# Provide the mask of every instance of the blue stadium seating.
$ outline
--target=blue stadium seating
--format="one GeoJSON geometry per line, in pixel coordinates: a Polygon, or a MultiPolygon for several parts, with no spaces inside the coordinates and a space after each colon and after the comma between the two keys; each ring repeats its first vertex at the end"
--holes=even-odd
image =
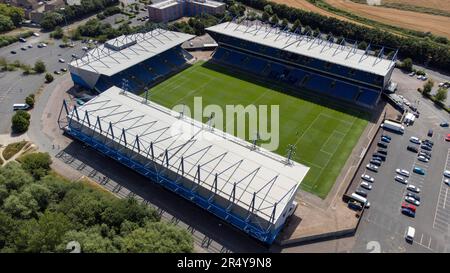
{"type": "Polygon", "coordinates": [[[369,106],[374,104],[378,98],[379,94],[378,92],[369,90],[367,89],[362,89],[362,91],[358,97],[357,100],[358,103],[366,105],[370,105],[369,106]]]}

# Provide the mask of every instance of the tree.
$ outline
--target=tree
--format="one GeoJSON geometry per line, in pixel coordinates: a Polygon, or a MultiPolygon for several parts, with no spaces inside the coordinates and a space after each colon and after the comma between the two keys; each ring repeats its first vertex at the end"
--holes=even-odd
{"type": "Polygon", "coordinates": [[[82,253],[115,253],[119,252],[114,243],[111,239],[107,237],[103,237],[98,227],[92,228],[80,231],[76,231],[72,230],[65,233],[62,239],[62,243],[57,247],[57,252],[70,252],[66,248],[67,244],[72,241],[77,241],[80,245],[80,249],[82,253]]]}
{"type": "Polygon", "coordinates": [[[270,16],[267,12],[263,12],[262,15],[261,20],[265,22],[269,21],[270,17],[270,16]]]}
{"type": "Polygon", "coordinates": [[[275,25],[279,23],[279,19],[277,15],[278,14],[275,14],[271,17],[270,22],[274,25],[275,25]]]}
{"type": "Polygon", "coordinates": [[[407,71],[407,72],[411,72],[413,68],[412,58],[411,60],[411,58],[407,58],[403,60],[402,65],[403,69],[407,71]]]}
{"type": "Polygon", "coordinates": [[[8,17],[4,15],[0,14],[0,32],[3,32],[8,31],[14,29],[14,24],[12,20],[8,17]]]}
{"type": "Polygon", "coordinates": [[[285,17],[282,21],[281,26],[283,29],[288,26],[288,22],[289,23],[287,19],[285,17]]]}
{"type": "Polygon", "coordinates": [[[21,160],[22,164],[22,168],[27,171],[37,180],[38,180],[44,176],[49,172],[52,161],[48,153],[36,152],[37,153],[32,153],[22,156],[21,160]]]}
{"type": "Polygon", "coordinates": [[[264,12],[266,12],[270,15],[274,14],[273,13],[272,7],[269,3],[268,5],[264,6],[264,12]]]}
{"type": "Polygon", "coordinates": [[[37,73],[44,73],[46,71],[46,67],[44,62],[41,60],[39,60],[35,62],[34,69],[37,73]]]}
{"type": "Polygon", "coordinates": [[[440,102],[444,102],[447,98],[447,90],[448,89],[440,87],[442,88],[439,88],[435,96],[435,99],[440,102]]]}
{"type": "Polygon", "coordinates": [[[432,89],[434,85],[434,84],[433,80],[430,79],[424,84],[423,89],[423,94],[428,95],[429,95],[432,90],[432,89]]]}
{"type": "Polygon", "coordinates": [[[368,44],[364,41],[360,42],[358,45],[358,49],[365,50],[367,48],[368,44]]]}
{"type": "Polygon", "coordinates": [[[57,26],[53,32],[51,32],[50,36],[55,39],[60,39],[64,37],[64,33],[62,28],[59,26],[57,26]]]}
{"type": "Polygon", "coordinates": [[[31,108],[34,107],[35,101],[34,96],[29,95],[29,96],[26,97],[25,101],[26,105],[27,103],[31,108]]]}
{"type": "Polygon", "coordinates": [[[12,129],[14,133],[22,133],[27,131],[30,124],[30,114],[22,110],[18,110],[13,116],[11,122],[12,120],[12,129]]]}
{"type": "Polygon", "coordinates": [[[193,251],[193,242],[192,238],[186,230],[181,230],[174,226],[159,222],[154,223],[147,223],[145,227],[136,229],[121,239],[121,252],[144,253],[187,253],[193,251]]]}
{"type": "Polygon", "coordinates": [[[49,83],[53,81],[54,79],[53,75],[49,73],[46,73],[45,78],[46,82],[49,83]]]}
{"type": "Polygon", "coordinates": [[[301,23],[299,19],[296,19],[292,26],[291,31],[295,31],[297,28],[301,28],[301,23]]]}
{"type": "Polygon", "coordinates": [[[33,182],[31,175],[22,169],[19,163],[15,162],[10,162],[4,166],[0,170],[0,184],[5,185],[6,189],[10,192],[12,191],[16,191],[20,190],[23,186],[30,184],[33,182]]]}

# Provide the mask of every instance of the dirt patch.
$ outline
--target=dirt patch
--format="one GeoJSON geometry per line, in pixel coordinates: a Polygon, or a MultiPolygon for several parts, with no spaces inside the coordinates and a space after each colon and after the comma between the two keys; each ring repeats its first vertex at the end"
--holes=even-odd
{"type": "Polygon", "coordinates": [[[4,150],[3,151],[3,157],[5,160],[9,160],[11,158],[21,150],[27,143],[26,141],[19,141],[21,142],[12,143],[6,146],[4,150]]]}
{"type": "MultiPolygon", "coordinates": [[[[448,17],[421,13],[388,8],[378,7],[355,3],[350,0],[324,0],[329,4],[339,9],[354,13],[356,15],[387,24],[409,29],[427,32],[429,31],[437,35],[448,37],[450,37],[450,18],[448,17]]],[[[448,1],[440,1],[443,2],[450,2],[448,1]]]]}

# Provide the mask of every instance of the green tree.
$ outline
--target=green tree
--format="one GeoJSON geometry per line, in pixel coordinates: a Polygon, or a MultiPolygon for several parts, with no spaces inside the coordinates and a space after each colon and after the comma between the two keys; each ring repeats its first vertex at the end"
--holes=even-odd
{"type": "Polygon", "coordinates": [[[12,129],[14,133],[23,133],[27,131],[30,124],[30,114],[24,111],[20,110],[18,110],[13,116],[11,121],[12,123],[12,129]]]}
{"type": "Polygon", "coordinates": [[[367,42],[363,41],[358,44],[358,49],[365,50],[366,49],[368,45],[367,42]]]}
{"type": "Polygon", "coordinates": [[[440,87],[442,88],[439,88],[435,96],[435,99],[440,102],[444,102],[447,98],[447,90],[448,89],[440,87]]]}
{"type": "Polygon", "coordinates": [[[430,79],[424,84],[423,89],[423,93],[427,95],[429,95],[432,90],[432,89],[434,85],[434,84],[433,80],[430,79]]]}
{"type": "Polygon", "coordinates": [[[279,23],[280,20],[279,19],[277,14],[274,14],[271,18],[270,20],[271,24],[275,25],[279,23]]]}
{"type": "Polygon", "coordinates": [[[31,252],[52,252],[56,250],[56,248],[62,241],[64,234],[70,230],[72,226],[68,218],[63,213],[53,212],[46,211],[39,219],[35,229],[32,233],[29,239],[28,243],[27,250],[31,252]]]}
{"type": "Polygon", "coordinates": [[[281,26],[283,29],[288,26],[288,22],[289,23],[287,19],[285,17],[282,21],[281,26]]]}
{"type": "Polygon", "coordinates": [[[296,19],[292,26],[291,31],[295,31],[297,28],[301,28],[301,23],[299,19],[296,19]]]}
{"type": "Polygon", "coordinates": [[[44,73],[46,71],[46,67],[44,62],[41,60],[39,60],[35,62],[34,69],[37,73],[44,73]]]}
{"type": "Polygon", "coordinates": [[[12,20],[7,16],[0,14],[0,32],[3,32],[8,31],[14,29],[14,24],[12,20]]]}
{"type": "Polygon", "coordinates": [[[34,96],[30,96],[32,95],[28,96],[27,96],[25,100],[25,103],[29,105],[30,107],[34,107],[35,101],[34,96]]]}
{"type": "Polygon", "coordinates": [[[44,176],[49,172],[52,161],[48,153],[36,152],[37,153],[33,153],[27,154],[21,157],[22,168],[30,173],[34,178],[38,180],[44,176]]]}
{"type": "Polygon", "coordinates": [[[193,251],[193,242],[192,238],[186,230],[181,230],[172,225],[159,222],[155,223],[147,223],[145,227],[136,229],[121,240],[121,251],[124,252],[141,253],[145,252],[156,253],[187,253],[193,251]]]}
{"type": "Polygon", "coordinates": [[[265,6],[264,7],[264,12],[269,13],[267,14],[271,15],[273,14],[273,10],[271,5],[269,4],[265,6]]]}
{"type": "Polygon", "coordinates": [[[55,39],[60,39],[64,37],[64,33],[62,28],[59,26],[57,26],[53,32],[51,32],[50,36],[55,39]]]}
{"type": "Polygon", "coordinates": [[[39,210],[39,206],[37,202],[29,192],[23,192],[17,193],[12,194],[5,199],[4,204],[4,209],[7,213],[16,218],[25,219],[29,219],[33,217],[36,217],[39,210]]]}
{"type": "Polygon", "coordinates": [[[45,78],[46,82],[49,83],[53,81],[54,79],[53,75],[49,73],[46,73],[45,78]]]}
{"type": "Polygon", "coordinates": [[[62,239],[62,243],[57,247],[57,252],[70,252],[66,248],[67,244],[72,241],[77,241],[80,245],[80,249],[82,253],[115,253],[119,252],[114,243],[111,239],[107,237],[103,237],[99,229],[96,227],[80,231],[76,231],[72,230],[65,233],[62,239]]]}
{"type": "Polygon", "coordinates": [[[402,68],[407,71],[410,72],[412,71],[413,67],[413,63],[411,58],[407,58],[403,60],[402,64],[402,68]]]}
{"type": "Polygon", "coordinates": [[[31,175],[22,169],[19,163],[15,162],[10,162],[4,166],[0,168],[0,184],[4,185],[8,191],[17,191],[25,185],[31,184],[33,181],[31,175]]]}
{"type": "Polygon", "coordinates": [[[267,12],[263,12],[262,15],[261,20],[265,22],[269,21],[270,17],[270,16],[267,12]]]}

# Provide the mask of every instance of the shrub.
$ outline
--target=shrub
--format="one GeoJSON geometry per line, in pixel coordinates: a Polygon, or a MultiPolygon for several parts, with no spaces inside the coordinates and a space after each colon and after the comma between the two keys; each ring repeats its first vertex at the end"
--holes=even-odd
{"type": "Polygon", "coordinates": [[[35,73],[44,73],[46,71],[46,67],[43,61],[40,60],[36,61],[36,62],[34,66],[34,70],[37,72],[35,73]]]}
{"type": "Polygon", "coordinates": [[[44,153],[39,152],[35,153],[27,154],[21,157],[21,160],[22,168],[30,173],[35,179],[39,179],[48,174],[52,161],[48,153],[44,153]]]}
{"type": "Polygon", "coordinates": [[[21,133],[26,132],[29,126],[30,122],[30,114],[25,111],[19,110],[18,110],[12,118],[12,129],[14,133],[21,133]]]}
{"type": "Polygon", "coordinates": [[[51,73],[46,73],[45,78],[46,82],[49,83],[53,81],[54,79],[53,75],[49,74],[51,73]]]}

